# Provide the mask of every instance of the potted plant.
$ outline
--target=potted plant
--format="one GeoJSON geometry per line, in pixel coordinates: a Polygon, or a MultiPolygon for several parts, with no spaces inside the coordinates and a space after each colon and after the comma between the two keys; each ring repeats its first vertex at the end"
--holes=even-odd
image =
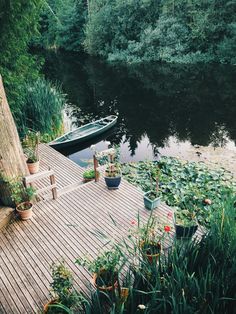
{"type": "Polygon", "coordinates": [[[155,264],[158,260],[161,252],[162,247],[162,243],[164,239],[166,234],[170,233],[171,227],[168,225],[163,225],[158,221],[156,216],[150,216],[148,222],[138,226],[135,232],[135,236],[138,240],[138,244],[137,244],[144,259],[151,263],[155,262],[155,264]]]}
{"type": "Polygon", "coordinates": [[[152,210],[158,207],[160,203],[161,199],[159,189],[160,169],[158,166],[153,165],[150,169],[148,174],[149,174],[151,189],[147,192],[144,195],[144,204],[146,208],[152,210]]]}
{"type": "Polygon", "coordinates": [[[121,182],[121,170],[119,166],[118,162],[114,163],[115,155],[115,153],[111,153],[113,154],[109,154],[109,164],[105,171],[105,175],[104,178],[108,189],[118,189],[119,186],[121,182]]]}
{"type": "Polygon", "coordinates": [[[40,136],[39,132],[28,131],[28,132],[24,139],[22,143],[24,150],[26,157],[27,155],[27,159],[26,161],[30,174],[34,174],[38,172],[39,170],[39,151],[38,153],[39,146],[39,142],[40,136]]]}
{"type": "Polygon", "coordinates": [[[11,197],[16,207],[16,210],[22,220],[27,220],[31,218],[32,216],[32,209],[33,205],[32,200],[34,198],[36,190],[31,186],[29,187],[24,187],[23,183],[19,180],[14,180],[9,183],[9,184],[11,192],[11,197]]]}
{"type": "MultiPolygon", "coordinates": [[[[83,174],[83,182],[86,183],[91,181],[95,179],[95,170],[93,169],[88,169],[90,170],[86,170],[83,174]]],[[[99,171],[98,174],[99,176],[99,171]]]]}
{"type": "Polygon", "coordinates": [[[185,208],[181,208],[177,210],[174,215],[175,223],[176,238],[190,238],[194,235],[197,230],[198,226],[196,216],[194,212],[195,211],[191,211],[185,208]]]}
{"type": "Polygon", "coordinates": [[[64,310],[72,310],[76,308],[80,307],[83,299],[81,295],[76,292],[73,286],[73,277],[71,272],[65,265],[64,261],[57,264],[54,262],[51,268],[52,270],[52,277],[53,281],[50,285],[51,287],[51,291],[50,293],[51,299],[48,303],[44,305],[44,314],[61,313],[68,313],[64,310]]]}
{"type": "Polygon", "coordinates": [[[97,289],[101,291],[111,291],[118,286],[118,271],[122,256],[120,249],[116,247],[112,249],[104,252],[97,256],[96,260],[90,260],[89,258],[85,257],[77,259],[76,263],[81,266],[86,267],[89,271],[93,273],[92,282],[97,289]]]}

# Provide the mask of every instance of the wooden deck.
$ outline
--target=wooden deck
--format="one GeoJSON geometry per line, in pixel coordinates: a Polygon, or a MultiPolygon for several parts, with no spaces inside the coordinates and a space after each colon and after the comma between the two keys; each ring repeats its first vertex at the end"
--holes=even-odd
{"type": "MultiPolygon", "coordinates": [[[[56,200],[49,199],[38,202],[35,206],[32,220],[23,222],[16,220],[0,233],[0,313],[14,314],[37,313],[45,302],[49,299],[50,267],[53,261],[64,259],[67,265],[73,271],[76,284],[86,293],[89,285],[90,274],[74,263],[77,257],[88,253],[94,257],[103,248],[106,241],[96,236],[95,232],[100,231],[112,238],[118,240],[126,234],[131,225],[131,220],[137,219],[138,211],[144,220],[149,216],[150,212],[144,208],[142,192],[123,179],[119,190],[108,191],[103,180],[97,183],[93,182],[81,185],[83,169],[65,157],[43,144],[40,150],[43,170],[49,166],[55,171],[60,197],[56,200]],[[111,217],[116,221],[116,226],[112,221],[111,217]]],[[[160,217],[165,216],[172,209],[162,204],[157,212],[160,217]]]]}

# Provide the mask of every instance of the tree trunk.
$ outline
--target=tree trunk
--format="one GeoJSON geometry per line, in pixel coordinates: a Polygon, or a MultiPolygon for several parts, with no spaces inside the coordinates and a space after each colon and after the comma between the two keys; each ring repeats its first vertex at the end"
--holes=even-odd
{"type": "MultiPolygon", "coordinates": [[[[8,104],[3,84],[1,74],[0,77],[0,171],[1,177],[7,178],[11,179],[15,177],[28,175],[29,174],[24,155],[15,123],[8,104]]],[[[0,194],[0,202],[4,203],[4,205],[11,205],[9,190],[7,184],[1,179],[0,194]]]]}

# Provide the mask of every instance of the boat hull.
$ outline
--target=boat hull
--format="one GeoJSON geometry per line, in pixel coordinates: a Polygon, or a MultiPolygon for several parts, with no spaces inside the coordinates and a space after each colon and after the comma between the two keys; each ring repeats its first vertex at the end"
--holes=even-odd
{"type": "MultiPolygon", "coordinates": [[[[85,136],[76,138],[68,141],[62,142],[56,142],[56,140],[52,142],[49,143],[49,145],[53,148],[58,149],[62,149],[83,143],[92,139],[100,135],[110,129],[115,125],[117,121],[117,117],[116,117],[109,123],[103,127],[85,136]]],[[[97,121],[93,122],[96,123],[96,122],[97,121]]]]}

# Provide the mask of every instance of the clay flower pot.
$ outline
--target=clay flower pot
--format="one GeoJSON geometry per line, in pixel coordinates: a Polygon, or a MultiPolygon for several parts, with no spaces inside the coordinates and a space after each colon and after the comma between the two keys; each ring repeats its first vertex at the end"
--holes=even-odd
{"type": "Polygon", "coordinates": [[[30,173],[30,174],[34,174],[38,172],[39,170],[39,161],[32,163],[27,162],[28,169],[30,173]]]}
{"type": "Polygon", "coordinates": [[[148,252],[150,251],[144,249],[145,243],[143,240],[140,245],[140,246],[142,253],[143,256],[145,260],[146,260],[150,263],[152,264],[153,263],[157,263],[157,261],[158,261],[161,250],[161,244],[159,243],[151,243],[150,245],[154,247],[159,252],[155,253],[150,252],[152,251],[148,252]]]}
{"type": "Polygon", "coordinates": [[[104,273],[107,271],[103,269],[98,273],[95,273],[92,278],[92,283],[96,289],[100,290],[98,291],[108,292],[113,290],[118,287],[118,278],[114,280],[114,284],[110,286],[99,286],[97,283],[98,278],[104,273]]]}
{"type": "Polygon", "coordinates": [[[30,202],[24,202],[22,203],[18,205],[17,204],[16,211],[17,211],[19,215],[21,220],[26,220],[31,219],[32,215],[32,210],[33,204],[30,202]]]}
{"type": "Polygon", "coordinates": [[[43,308],[43,313],[46,314],[47,314],[50,307],[49,306],[49,305],[56,304],[59,302],[57,301],[59,300],[56,299],[52,300],[46,303],[43,308]]]}

